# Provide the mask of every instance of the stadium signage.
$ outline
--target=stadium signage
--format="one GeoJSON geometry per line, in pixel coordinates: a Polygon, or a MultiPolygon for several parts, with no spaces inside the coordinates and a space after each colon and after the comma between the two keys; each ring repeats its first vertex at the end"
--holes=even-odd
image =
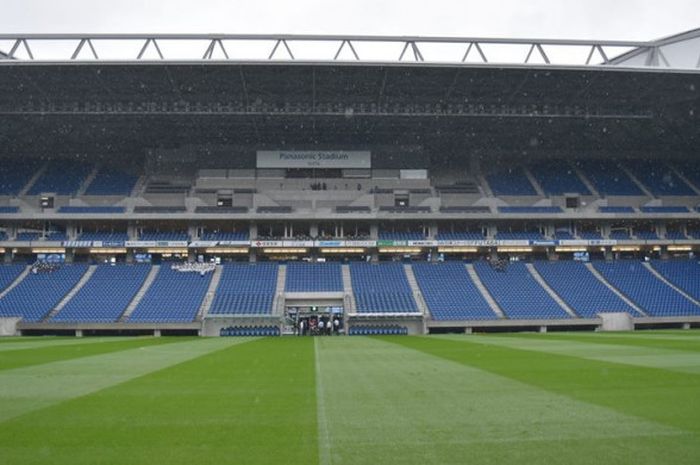
{"type": "Polygon", "coordinates": [[[138,248],[145,247],[188,247],[188,241],[126,241],[125,244],[126,247],[138,248]]]}
{"type": "Polygon", "coordinates": [[[347,151],[339,150],[317,151],[262,151],[257,151],[257,168],[344,168],[367,169],[371,168],[371,151],[347,151]]]}
{"type": "Polygon", "coordinates": [[[617,240],[559,240],[557,245],[566,246],[610,246],[617,245],[617,240]]]}

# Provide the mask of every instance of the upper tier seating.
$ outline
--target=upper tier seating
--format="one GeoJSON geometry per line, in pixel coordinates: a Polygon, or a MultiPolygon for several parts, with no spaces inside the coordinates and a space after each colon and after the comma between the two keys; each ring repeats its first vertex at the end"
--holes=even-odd
{"type": "Polygon", "coordinates": [[[575,238],[571,232],[566,230],[558,230],[556,231],[555,232],[554,239],[559,240],[570,240],[575,239],[575,238]]]}
{"type": "Polygon", "coordinates": [[[121,206],[63,206],[58,209],[58,213],[83,214],[120,214],[125,212],[125,207],[121,206]]]}
{"type": "Polygon", "coordinates": [[[609,282],[634,302],[650,316],[671,316],[700,315],[700,307],[694,304],[663,282],[658,279],[638,261],[631,261],[601,262],[595,262],[594,266],[605,278],[609,282]]]}
{"type": "Polygon", "coordinates": [[[628,175],[620,168],[616,162],[605,160],[592,160],[579,160],[575,162],[578,165],[595,188],[602,196],[642,196],[644,194],[628,175]]]}
{"type": "Polygon", "coordinates": [[[696,160],[687,159],[683,161],[676,164],[677,169],[697,188],[700,188],[700,161],[696,160]]]}
{"type": "Polygon", "coordinates": [[[0,231],[0,241],[6,241],[8,237],[6,232],[4,231],[0,231]]]}
{"type": "Polygon", "coordinates": [[[173,270],[169,263],[163,263],[156,277],[142,299],[129,317],[127,322],[152,322],[156,323],[179,322],[190,322],[194,320],[205,296],[213,273],[207,273],[203,276],[196,272],[184,272],[173,270]]]}
{"type": "Polygon", "coordinates": [[[407,241],[416,241],[425,240],[426,238],[422,233],[418,232],[379,232],[379,239],[382,240],[407,241]]]}
{"type": "Polygon", "coordinates": [[[239,231],[237,232],[207,232],[202,235],[201,240],[206,241],[245,241],[249,240],[249,231],[239,231]]]}
{"type": "Polygon", "coordinates": [[[578,237],[584,240],[601,240],[603,239],[601,233],[597,231],[578,231],[578,237]]]}
{"type": "Polygon", "coordinates": [[[69,240],[65,232],[54,231],[52,232],[48,232],[45,237],[46,242],[47,241],[65,241],[69,240]]]}
{"type": "Polygon", "coordinates": [[[83,232],[78,238],[79,241],[99,241],[106,242],[119,243],[124,242],[129,240],[128,234],[126,232],[122,233],[116,232],[83,232]]]}
{"type": "Polygon", "coordinates": [[[518,214],[530,213],[533,214],[551,214],[562,213],[561,207],[557,206],[499,206],[497,210],[501,213],[518,214]]]}
{"type": "Polygon", "coordinates": [[[209,314],[239,314],[256,315],[271,314],[277,284],[278,268],[277,263],[267,263],[237,264],[233,263],[224,265],[221,276],[209,314]]]}
{"type": "Polygon", "coordinates": [[[665,238],[669,240],[686,240],[689,238],[681,231],[675,231],[667,230],[666,233],[665,238]]]}
{"type": "Polygon", "coordinates": [[[0,206],[0,214],[8,214],[17,213],[20,211],[19,207],[15,206],[0,206]]]}
{"type": "Polygon", "coordinates": [[[471,279],[463,263],[459,262],[448,262],[440,264],[420,263],[414,263],[412,267],[419,287],[433,319],[438,320],[483,320],[496,319],[497,315],[492,310],[471,279]]]}
{"type": "Polygon", "coordinates": [[[40,233],[36,232],[18,232],[16,236],[16,241],[35,241],[39,239],[40,235],[40,233]]]}
{"type": "Polygon", "coordinates": [[[540,261],[535,263],[535,267],[542,277],[557,294],[563,300],[582,318],[596,318],[599,312],[626,312],[634,316],[640,316],[637,312],[595,277],[582,262],[568,261],[562,261],[552,262],[540,261]]]}
{"type": "Polygon", "coordinates": [[[609,238],[613,240],[631,240],[631,237],[628,230],[612,230],[609,235],[609,238]]]}
{"type": "Polygon", "coordinates": [[[546,162],[535,164],[530,167],[531,172],[540,185],[545,194],[550,195],[562,195],[568,193],[577,193],[581,195],[590,195],[590,191],[567,162],[563,160],[551,160],[546,162]]]}
{"type": "Polygon", "coordinates": [[[689,209],[684,206],[640,206],[640,211],[644,213],[688,213],[689,209]]]}
{"type": "Polygon", "coordinates": [[[99,322],[103,323],[117,321],[142,286],[151,268],[150,266],[140,265],[99,265],[92,276],[85,284],[57,314],[52,317],[50,321],[59,322],[99,322]]]}
{"type": "Polygon", "coordinates": [[[635,213],[634,207],[628,206],[599,206],[597,210],[601,213],[618,213],[631,214],[635,213]]]}
{"type": "Polygon", "coordinates": [[[0,265],[0,292],[4,291],[7,287],[13,283],[16,278],[20,275],[25,268],[23,265],[0,265]]]}
{"type": "Polygon", "coordinates": [[[287,264],[285,290],[288,292],[343,292],[342,271],[340,263],[315,263],[311,264],[295,262],[287,264]]]}
{"type": "Polygon", "coordinates": [[[697,194],[675,174],[670,167],[663,162],[658,160],[638,160],[628,164],[630,170],[645,187],[655,196],[692,196],[697,194]]]}
{"type": "Polygon", "coordinates": [[[416,304],[402,264],[398,263],[389,263],[373,264],[361,262],[355,262],[350,264],[353,291],[359,313],[395,313],[418,312],[416,304]]]}
{"type": "Polygon", "coordinates": [[[510,231],[500,231],[496,233],[495,238],[497,240],[531,240],[536,241],[545,239],[543,235],[538,232],[532,232],[518,231],[514,232],[510,231]]]}
{"type": "Polygon", "coordinates": [[[643,230],[645,231],[636,230],[634,234],[638,239],[645,240],[658,240],[659,238],[655,231],[651,231],[643,230]]]}
{"type": "Polygon", "coordinates": [[[87,177],[92,169],[92,166],[86,163],[70,160],[51,160],[46,171],[41,175],[30,189],[28,195],[38,195],[42,193],[54,193],[60,195],[72,195],[78,192],[83,182],[87,177]]]}
{"type": "Polygon", "coordinates": [[[86,265],[81,264],[61,265],[56,271],[48,272],[30,273],[14,288],[0,300],[0,316],[17,316],[22,317],[24,321],[33,322],[39,321],[46,316],[79,281],[87,269],[86,265]]]}
{"type": "Polygon", "coordinates": [[[30,180],[39,167],[40,161],[32,158],[12,159],[4,158],[0,160],[0,195],[7,195],[14,196],[18,194],[30,180]]]}
{"type": "Polygon", "coordinates": [[[526,175],[522,168],[517,167],[491,174],[485,177],[492,191],[495,196],[532,196],[538,194],[526,175]]]}
{"type": "Polygon", "coordinates": [[[671,283],[697,300],[700,300],[700,263],[696,260],[652,260],[652,267],[671,283]]]}
{"type": "Polygon", "coordinates": [[[436,239],[439,240],[449,241],[466,240],[484,240],[485,238],[481,232],[468,232],[442,232],[438,233],[436,239]]]}
{"type": "Polygon", "coordinates": [[[114,170],[104,167],[98,171],[96,176],[85,191],[85,195],[103,195],[126,196],[130,194],[138,180],[138,176],[131,175],[118,170],[114,170]]]}
{"type": "Polygon", "coordinates": [[[143,231],[139,238],[140,241],[189,241],[189,235],[185,232],[179,232],[175,231],[169,232],[143,231]]]}
{"type": "Polygon", "coordinates": [[[569,314],[559,306],[530,273],[523,262],[511,262],[502,272],[495,269],[487,262],[477,262],[474,266],[481,280],[507,317],[511,319],[557,319],[570,318],[569,314]]]}

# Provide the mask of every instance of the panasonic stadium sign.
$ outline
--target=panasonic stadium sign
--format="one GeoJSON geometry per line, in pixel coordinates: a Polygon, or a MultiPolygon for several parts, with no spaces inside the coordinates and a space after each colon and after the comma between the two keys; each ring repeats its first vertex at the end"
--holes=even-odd
{"type": "Polygon", "coordinates": [[[257,151],[257,168],[296,168],[300,169],[307,168],[323,168],[338,169],[342,168],[355,169],[367,169],[371,168],[371,151],[347,151],[339,150],[317,151],[278,151],[257,151]]]}

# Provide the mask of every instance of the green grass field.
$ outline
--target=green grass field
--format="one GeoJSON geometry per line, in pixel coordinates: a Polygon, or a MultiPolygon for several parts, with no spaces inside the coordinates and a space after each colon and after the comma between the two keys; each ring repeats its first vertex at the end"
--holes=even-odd
{"type": "Polygon", "coordinates": [[[248,339],[240,338],[9,338],[0,340],[0,464],[298,464],[302,465],[355,464],[700,464],[700,331],[659,332],[624,334],[585,333],[407,337],[353,337],[248,339]]]}

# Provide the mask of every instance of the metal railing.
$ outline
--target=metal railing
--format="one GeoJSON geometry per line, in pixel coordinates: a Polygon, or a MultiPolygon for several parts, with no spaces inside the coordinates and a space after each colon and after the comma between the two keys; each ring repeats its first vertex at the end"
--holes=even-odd
{"type": "MultiPolygon", "coordinates": [[[[635,50],[651,53],[659,48],[656,42],[596,40],[472,38],[407,36],[237,34],[0,34],[0,62],[15,61],[68,62],[83,61],[166,61],[170,62],[213,61],[250,62],[278,61],[287,62],[378,62],[395,63],[406,62],[421,63],[534,65],[551,66],[585,66],[610,65],[614,57],[635,50]]],[[[665,60],[657,61],[634,67],[671,67],[665,60]]]]}

